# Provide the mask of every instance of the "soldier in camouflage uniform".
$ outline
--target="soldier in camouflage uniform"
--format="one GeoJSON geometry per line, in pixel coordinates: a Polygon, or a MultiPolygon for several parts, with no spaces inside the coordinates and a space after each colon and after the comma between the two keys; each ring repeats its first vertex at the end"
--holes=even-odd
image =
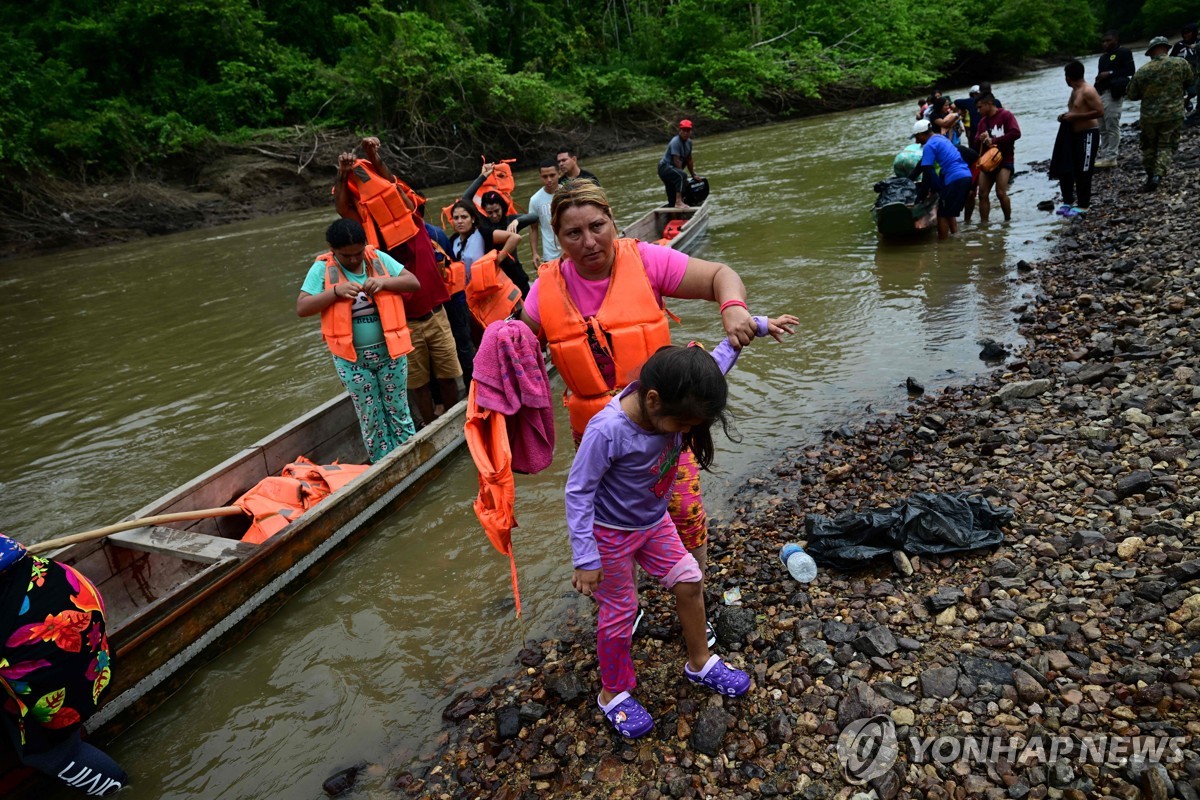
{"type": "Polygon", "coordinates": [[[1148,179],[1140,191],[1151,192],[1157,189],[1178,147],[1183,118],[1186,92],[1193,79],[1192,67],[1184,59],[1168,57],[1169,43],[1165,36],[1152,38],[1146,53],[1152,60],[1140,68],[1129,85],[1126,96],[1133,100],[1141,100],[1140,142],[1142,153],[1142,162],[1148,179]]]}

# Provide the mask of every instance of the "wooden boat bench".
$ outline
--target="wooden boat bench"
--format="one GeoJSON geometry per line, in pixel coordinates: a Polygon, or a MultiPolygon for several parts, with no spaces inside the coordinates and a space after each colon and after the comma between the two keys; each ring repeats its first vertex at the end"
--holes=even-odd
{"type": "Polygon", "coordinates": [[[257,551],[259,546],[238,540],[161,526],[149,526],[114,534],[108,538],[119,546],[201,563],[214,563],[230,558],[241,560],[257,551]]]}

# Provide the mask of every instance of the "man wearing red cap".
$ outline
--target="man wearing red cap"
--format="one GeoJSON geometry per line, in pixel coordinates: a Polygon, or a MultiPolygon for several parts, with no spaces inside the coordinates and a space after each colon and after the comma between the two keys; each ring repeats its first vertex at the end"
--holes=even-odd
{"type": "Polygon", "coordinates": [[[692,146],[691,137],[693,125],[689,119],[680,120],[677,135],[672,138],[658,166],[658,175],[665,185],[667,194],[667,205],[679,208],[688,208],[683,199],[684,186],[688,175],[696,179],[692,157],[692,146]]]}

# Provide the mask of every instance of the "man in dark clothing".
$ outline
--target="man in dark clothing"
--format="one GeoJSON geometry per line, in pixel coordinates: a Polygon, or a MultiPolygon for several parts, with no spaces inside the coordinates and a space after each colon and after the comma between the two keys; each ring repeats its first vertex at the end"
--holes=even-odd
{"type": "Polygon", "coordinates": [[[1200,85],[1200,42],[1197,37],[1198,24],[1194,22],[1184,25],[1181,31],[1181,40],[1173,45],[1168,56],[1182,58],[1192,66],[1194,79],[1188,90],[1187,109],[1191,114],[1185,121],[1185,124],[1196,124],[1200,119],[1200,109],[1195,109],[1194,104],[1200,85]]]}
{"type": "Polygon", "coordinates": [[[679,123],[678,134],[671,139],[663,156],[658,165],[658,174],[666,189],[668,206],[679,208],[687,208],[683,198],[684,191],[688,175],[696,179],[692,154],[692,141],[693,123],[685,118],[679,123]]]}
{"type": "Polygon", "coordinates": [[[1099,121],[1104,115],[1104,106],[1095,89],[1085,81],[1085,67],[1080,61],[1072,61],[1064,67],[1065,82],[1073,89],[1068,102],[1068,111],[1058,116],[1058,122],[1070,130],[1063,133],[1067,138],[1068,165],[1056,170],[1052,156],[1051,172],[1059,177],[1064,204],[1055,212],[1070,219],[1087,213],[1090,206],[1092,177],[1099,136],[1099,121]]]}
{"type": "MultiPolygon", "coordinates": [[[[491,229],[508,231],[514,233],[538,221],[537,215],[532,213],[522,214],[509,214],[505,213],[509,205],[507,198],[498,191],[488,191],[480,199],[480,204],[487,222],[491,229]]],[[[514,283],[521,292],[523,298],[527,296],[530,286],[528,277],[515,252],[510,258],[503,260],[500,264],[501,269],[514,283]]],[[[480,174],[473,183],[469,185],[462,195],[462,199],[471,202],[486,179],[492,172],[493,164],[485,163],[480,174]]],[[[491,242],[491,232],[482,230],[485,242],[491,242]]]]}
{"type": "Polygon", "coordinates": [[[579,167],[577,153],[570,147],[561,147],[557,154],[556,159],[560,173],[559,181],[561,186],[572,180],[581,178],[589,180],[599,185],[600,181],[594,174],[579,167]]]}
{"type": "Polygon", "coordinates": [[[1101,38],[1103,51],[1099,58],[1097,75],[1094,84],[1095,90],[1099,93],[1104,110],[1101,126],[1098,157],[1095,163],[1096,168],[1110,168],[1116,166],[1120,140],[1120,119],[1126,89],[1135,72],[1133,56],[1128,49],[1120,46],[1117,31],[1109,31],[1101,38]]]}

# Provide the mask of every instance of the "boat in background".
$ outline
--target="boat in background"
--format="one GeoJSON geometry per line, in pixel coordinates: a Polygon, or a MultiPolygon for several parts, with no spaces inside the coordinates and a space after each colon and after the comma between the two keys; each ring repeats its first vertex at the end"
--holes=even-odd
{"type": "Polygon", "coordinates": [[[707,198],[701,206],[682,209],[666,206],[653,209],[619,231],[622,237],[633,238],[646,242],[665,245],[685,253],[690,251],[707,230],[710,206],[707,198]]]}

